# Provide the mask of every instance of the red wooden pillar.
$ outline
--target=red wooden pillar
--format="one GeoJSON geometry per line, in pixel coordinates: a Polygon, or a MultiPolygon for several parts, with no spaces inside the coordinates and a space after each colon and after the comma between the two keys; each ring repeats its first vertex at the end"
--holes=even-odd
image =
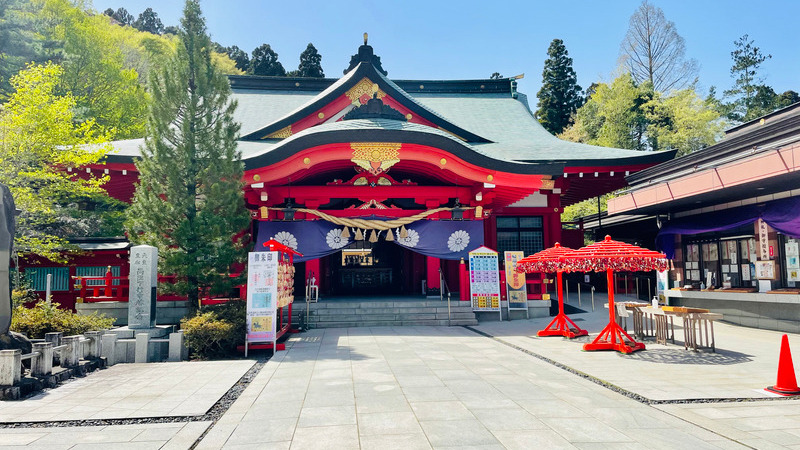
{"type": "Polygon", "coordinates": [[[427,256],[426,259],[427,287],[427,295],[432,296],[438,296],[440,293],[440,276],[439,272],[440,264],[440,259],[435,257],[427,256]]]}
{"type": "Polygon", "coordinates": [[[462,258],[459,265],[459,296],[461,301],[467,301],[470,299],[469,292],[470,287],[469,282],[469,277],[466,264],[463,258],[462,258]]]}

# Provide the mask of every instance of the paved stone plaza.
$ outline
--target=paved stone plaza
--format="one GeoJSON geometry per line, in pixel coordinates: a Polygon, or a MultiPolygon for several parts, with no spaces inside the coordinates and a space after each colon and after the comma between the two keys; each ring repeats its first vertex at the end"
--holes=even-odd
{"type": "MultiPolygon", "coordinates": [[[[648,342],[648,350],[631,355],[580,351],[580,343],[559,338],[537,338],[534,333],[548,323],[546,319],[482,323],[472,329],[460,327],[393,327],[314,330],[292,336],[285,350],[268,361],[222,416],[208,417],[208,410],[256,361],[232,361],[117,365],[24,401],[0,403],[3,425],[0,429],[0,448],[242,448],[342,449],[491,448],[800,448],[800,400],[769,397],[762,389],[775,381],[780,333],[717,324],[718,353],[685,351],[681,342],[664,346],[648,342]],[[106,424],[71,422],[65,427],[34,428],[29,422],[21,428],[6,428],[13,422],[66,420],[104,416],[106,424]],[[97,399],[117,394],[117,400],[98,412],[97,399]],[[151,417],[153,423],[120,423],[129,417],[151,417]],[[104,394],[87,396],[91,386],[103,386],[104,394]],[[180,380],[164,390],[167,380],[180,380]],[[564,365],[568,371],[542,358],[564,365]]],[[[607,318],[606,309],[577,315],[579,325],[596,334],[607,318]]],[[[789,342],[800,352],[800,336],[792,335],[789,342]]]]}

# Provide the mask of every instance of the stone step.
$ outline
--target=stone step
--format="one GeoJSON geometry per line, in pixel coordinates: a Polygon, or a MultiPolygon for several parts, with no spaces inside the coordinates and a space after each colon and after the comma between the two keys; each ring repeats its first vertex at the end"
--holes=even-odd
{"type": "MultiPolygon", "coordinates": [[[[393,321],[348,321],[326,322],[313,323],[309,324],[311,328],[334,328],[357,327],[370,327],[393,326],[448,326],[448,320],[442,319],[429,320],[393,321]]],[[[473,326],[478,324],[476,319],[454,319],[450,321],[449,325],[454,326],[473,326]]]]}

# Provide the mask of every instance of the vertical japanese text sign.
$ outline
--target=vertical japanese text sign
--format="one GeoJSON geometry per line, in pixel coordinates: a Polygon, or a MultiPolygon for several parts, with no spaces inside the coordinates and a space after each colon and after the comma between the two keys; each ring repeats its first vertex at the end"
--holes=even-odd
{"type": "Polygon", "coordinates": [[[766,222],[759,218],[758,221],[759,245],[760,251],[760,260],[769,260],[770,258],[769,250],[768,231],[768,226],[766,222]]]}
{"type": "Polygon", "coordinates": [[[526,278],[524,273],[520,273],[515,270],[516,263],[525,256],[522,251],[504,251],[505,269],[505,280],[509,310],[528,310],[527,296],[526,278]]]}
{"type": "Polygon", "coordinates": [[[129,295],[128,310],[128,327],[132,329],[142,329],[154,327],[156,322],[156,297],[158,250],[154,247],[145,245],[131,247],[130,255],[129,295]]]}
{"type": "Polygon", "coordinates": [[[276,341],[276,311],[278,291],[277,287],[278,269],[278,252],[250,252],[248,258],[247,307],[247,342],[255,342],[276,341]]]}

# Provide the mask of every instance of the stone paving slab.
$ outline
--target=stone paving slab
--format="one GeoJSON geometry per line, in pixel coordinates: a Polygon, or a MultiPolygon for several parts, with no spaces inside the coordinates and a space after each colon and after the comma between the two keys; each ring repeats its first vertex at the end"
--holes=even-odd
{"type": "Polygon", "coordinates": [[[22,449],[63,450],[70,449],[112,449],[116,450],[139,449],[185,450],[190,448],[194,443],[211,424],[209,421],[197,422],[168,423],[146,424],[75,427],[0,429],[0,450],[22,449]]]}
{"type": "Polygon", "coordinates": [[[232,361],[181,362],[171,363],[119,364],[38,394],[22,401],[0,401],[0,422],[33,422],[96,419],[113,419],[203,415],[254,365],[254,360],[236,360],[232,361]]]}
{"type": "MultiPolygon", "coordinates": [[[[383,327],[315,330],[290,338],[286,350],[270,361],[196,448],[200,449],[277,448],[351,449],[366,448],[397,449],[420,448],[693,448],[701,449],[746,448],[741,443],[675,416],[673,412],[645,405],[507,346],[460,327],[383,327]],[[318,393],[331,392],[335,405],[319,406],[318,393]]],[[[758,439],[751,431],[746,437],[758,439]]]]}
{"type": "MultiPolygon", "coordinates": [[[[569,315],[573,319],[579,319],[576,324],[590,332],[589,338],[583,337],[570,340],[560,337],[537,337],[536,332],[545,327],[551,318],[545,318],[504,322],[483,322],[474,328],[501,340],[528,350],[652,400],[702,399],[707,398],[766,398],[775,396],[762,390],[776,381],[781,336],[785,333],[750,328],[724,323],[715,323],[716,353],[707,348],[697,352],[684,349],[682,323],[675,318],[675,331],[676,343],[656,344],[652,338],[645,338],[646,350],[627,355],[611,351],[582,352],[582,344],[594,338],[608,322],[608,310],[601,306],[606,302],[605,294],[595,294],[596,311],[591,313],[591,305],[583,295],[583,305],[590,312],[569,315]]],[[[800,334],[789,334],[790,345],[795,351],[795,360],[800,360],[800,334]]],[[[577,293],[570,296],[569,304],[577,307],[577,293]]],[[[629,319],[628,326],[632,332],[632,323],[629,319]]]]}

